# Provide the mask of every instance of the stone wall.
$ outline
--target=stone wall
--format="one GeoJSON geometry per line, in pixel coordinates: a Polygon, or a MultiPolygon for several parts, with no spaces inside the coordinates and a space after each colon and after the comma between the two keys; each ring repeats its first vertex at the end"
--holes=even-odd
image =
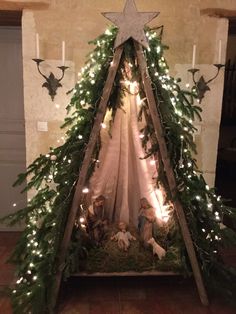
{"type": "MultiPolygon", "coordinates": [[[[122,11],[125,0],[70,0],[26,1],[0,1],[0,9],[2,3],[20,4],[26,7],[23,13],[22,27],[23,32],[24,84],[27,154],[27,163],[31,162],[39,153],[45,153],[49,146],[56,146],[62,135],[59,126],[62,122],[65,115],[65,107],[69,99],[65,92],[72,87],[77,77],[77,72],[84,62],[86,55],[91,48],[87,43],[105,30],[109,22],[99,13],[106,11],[122,11]],[[35,65],[31,60],[35,55],[35,32],[39,33],[41,57],[46,59],[45,71],[54,70],[56,65],[60,65],[62,40],[66,40],[66,51],[67,65],[71,66],[70,70],[66,73],[63,86],[56,97],[55,102],[51,101],[45,90],[41,89],[42,79],[38,74],[35,65]],[[48,132],[37,132],[37,121],[48,122],[48,132]],[[59,109],[55,108],[55,103],[61,104],[59,109]]],[[[164,25],[164,35],[163,40],[170,48],[166,54],[171,74],[183,78],[184,83],[188,81],[187,70],[190,66],[192,55],[192,44],[197,43],[197,63],[206,78],[210,78],[214,73],[213,63],[217,61],[218,40],[222,39],[222,50],[224,59],[226,50],[228,22],[226,18],[208,17],[209,8],[211,13],[219,9],[230,10],[236,10],[236,0],[207,0],[203,1],[197,0],[135,0],[139,11],[160,11],[160,15],[149,26],[157,26],[164,25]]],[[[197,157],[199,167],[203,170],[209,185],[214,185],[214,180],[223,88],[223,72],[211,85],[211,91],[206,96],[202,103],[203,113],[203,121],[198,124],[199,132],[196,137],[199,153],[197,157]]]]}

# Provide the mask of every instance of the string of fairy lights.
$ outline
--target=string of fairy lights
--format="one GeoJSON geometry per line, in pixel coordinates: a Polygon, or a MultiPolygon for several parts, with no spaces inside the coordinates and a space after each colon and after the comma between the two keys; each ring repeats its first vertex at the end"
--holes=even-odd
{"type": "MultiPolygon", "coordinates": [[[[39,208],[29,213],[25,232],[27,240],[27,254],[28,252],[27,266],[22,270],[19,277],[16,281],[16,286],[12,291],[13,295],[17,294],[20,298],[31,297],[34,285],[38,287],[43,283],[39,269],[40,262],[45,258],[45,243],[39,241],[39,231],[42,225],[43,216],[52,215],[54,209],[53,204],[59,194],[56,188],[58,183],[54,183],[54,179],[60,170],[56,148],[51,148],[50,152],[44,156],[50,164],[50,168],[49,173],[45,174],[41,186],[35,189],[36,193],[43,193],[46,189],[50,189],[53,193],[47,197],[43,196],[44,202],[39,208]]],[[[146,34],[150,44],[149,48],[145,52],[147,60],[149,60],[149,54],[155,57],[155,61],[148,62],[150,71],[153,73],[153,84],[159,84],[164,91],[168,93],[169,98],[174,114],[178,116],[178,120],[177,124],[181,127],[183,132],[179,135],[180,147],[180,161],[177,166],[184,178],[186,191],[191,191],[192,180],[198,176],[197,170],[191,156],[191,150],[188,146],[186,136],[194,134],[193,120],[185,114],[179,105],[180,100],[179,95],[179,89],[178,81],[170,77],[168,67],[165,59],[162,55],[163,51],[160,41],[156,32],[150,30],[146,34]]],[[[113,50],[112,45],[117,31],[114,27],[106,30],[102,38],[95,41],[97,47],[90,55],[90,59],[78,74],[78,80],[72,94],[77,99],[74,104],[70,103],[67,107],[68,116],[70,117],[66,134],[55,141],[58,143],[64,145],[72,134],[76,134],[77,139],[83,143],[84,137],[79,127],[84,118],[80,114],[80,108],[88,109],[91,105],[91,92],[87,88],[89,81],[92,88],[99,79],[99,73],[108,59],[112,67],[113,50]]],[[[192,195],[192,199],[203,206],[207,206],[209,213],[213,211],[214,205],[216,202],[219,208],[222,206],[220,197],[213,193],[209,186],[205,183],[205,190],[198,194],[192,195]]],[[[210,242],[217,241],[221,241],[220,233],[213,229],[208,230],[203,226],[201,230],[204,238],[210,242]]],[[[84,208],[81,203],[81,215],[78,220],[81,228],[85,228],[84,208]]],[[[71,165],[72,159],[70,155],[65,155],[62,160],[63,165],[71,165]]],[[[215,218],[216,222],[221,222],[221,214],[218,210],[213,212],[215,218]]],[[[52,231],[57,227],[56,222],[52,218],[50,227],[52,231]]],[[[76,185],[76,180],[72,183],[65,180],[62,184],[67,185],[71,184],[72,188],[76,185]]],[[[55,239],[53,237],[48,240],[48,246],[53,247],[55,239]]],[[[85,194],[89,193],[89,186],[84,186],[82,192],[85,194]]],[[[12,205],[14,209],[18,208],[20,203],[14,202],[12,205]]],[[[32,199],[28,199],[28,206],[35,200],[35,195],[32,199]]],[[[156,164],[155,158],[149,161],[152,166],[156,164]]],[[[145,138],[144,134],[140,133],[139,137],[141,141],[145,138]]],[[[99,159],[92,159],[91,163],[99,163],[99,159]]],[[[105,129],[107,125],[103,122],[100,129],[105,129]]],[[[56,109],[60,108],[60,104],[55,104],[56,109]]],[[[218,252],[213,246],[213,254],[218,252]]]]}
{"type": "MultiPolygon", "coordinates": [[[[154,74],[158,79],[161,84],[162,88],[172,93],[170,100],[174,108],[174,111],[179,117],[184,118],[184,116],[181,110],[176,108],[176,106],[179,100],[178,95],[178,84],[177,80],[174,80],[168,75],[169,71],[164,57],[162,56],[158,61],[159,66],[165,74],[161,74],[156,70],[154,74]]],[[[101,69],[101,65],[97,65],[97,59],[94,58],[95,53],[90,53],[90,62],[87,63],[85,67],[82,67],[81,72],[78,73],[79,80],[77,82],[77,87],[73,91],[74,94],[78,93],[86,97],[80,101],[80,106],[85,106],[88,102],[88,98],[91,91],[84,91],[82,83],[85,80],[83,76],[84,73],[89,70],[89,75],[92,86],[96,83],[95,79],[98,73],[101,69]]],[[[187,165],[188,170],[185,175],[189,179],[198,174],[193,169],[191,174],[190,170],[192,167],[192,161],[188,161],[187,165]]],[[[157,32],[145,32],[150,43],[152,40],[157,38],[157,32]]],[[[55,167],[54,172],[45,177],[47,183],[50,183],[58,172],[55,167]]],[[[70,134],[71,128],[69,128],[66,137],[62,136],[55,141],[58,143],[62,142],[64,143],[66,139],[70,134]]],[[[108,56],[104,53],[99,50],[96,54],[98,58],[105,58],[108,56]]],[[[154,48],[158,56],[162,51],[161,47],[162,46],[158,45],[154,48]]],[[[96,42],[98,47],[101,47],[107,42],[103,39],[102,41],[98,40],[96,42]]],[[[56,161],[56,155],[46,154],[45,156],[51,159],[51,161],[56,161]]],[[[113,32],[109,29],[105,30],[105,35],[113,36],[113,32]]],[[[216,210],[215,215],[216,220],[221,221],[220,214],[216,210]]],[[[84,187],[82,191],[85,194],[89,193],[89,187],[84,187]]],[[[65,156],[63,160],[68,162],[69,165],[71,163],[71,159],[65,156]]],[[[190,132],[194,132],[187,127],[183,127],[183,131],[190,132]]],[[[201,201],[201,196],[196,194],[195,198],[197,201],[201,201]]],[[[184,148],[181,152],[181,157],[183,153],[188,153],[188,149],[184,148]]],[[[155,165],[157,161],[153,160],[149,160],[151,165],[155,165]]],[[[106,128],[106,124],[101,122],[101,128],[106,128]]],[[[207,205],[210,211],[212,204],[210,201],[207,205]]],[[[151,67],[156,69],[156,64],[152,62],[151,67]]],[[[83,136],[79,133],[78,139],[82,140],[83,136]]],[[[185,141],[184,140],[184,136],[180,135],[181,142],[185,141]]],[[[55,108],[59,109],[60,105],[55,103],[55,108]]],[[[37,242],[34,242],[31,238],[31,243],[36,246],[37,242]]],[[[140,134],[140,139],[144,139],[144,134],[140,134]]],[[[185,168],[184,164],[180,163],[180,168],[185,168]]],[[[77,113],[77,120],[80,121],[79,113],[77,113]]],[[[217,197],[217,201],[220,201],[220,196],[213,195],[217,197]]],[[[151,48],[149,46],[146,51],[151,52],[151,48]]],[[[17,203],[13,203],[13,208],[17,207],[17,203]]],[[[209,191],[210,189],[208,185],[206,185],[206,190],[209,191]]],[[[36,224],[36,220],[32,218],[33,224],[36,224]]],[[[189,123],[192,124],[193,120],[189,118],[189,123]]],[[[189,87],[188,82],[185,87],[189,87]]],[[[99,159],[95,161],[99,164],[99,159]]],[[[50,213],[50,208],[48,208],[48,212],[50,213]]],[[[69,182],[65,181],[65,185],[69,182]]],[[[76,124],[74,127],[76,131],[76,124]]],[[[215,239],[218,239],[217,235],[215,239]]],[[[178,123],[181,124],[180,120],[178,123]]],[[[27,200],[30,202],[30,199],[27,200]]],[[[53,152],[53,148],[51,152],[53,152]]],[[[188,189],[190,188],[186,187],[188,189]]]]}

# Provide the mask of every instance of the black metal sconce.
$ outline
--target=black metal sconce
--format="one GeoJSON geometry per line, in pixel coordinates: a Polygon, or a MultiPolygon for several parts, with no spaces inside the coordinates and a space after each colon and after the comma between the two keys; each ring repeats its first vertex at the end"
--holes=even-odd
{"type": "Polygon", "coordinates": [[[217,69],[217,71],[216,75],[207,81],[206,81],[202,75],[198,81],[196,79],[195,74],[201,70],[194,68],[188,70],[192,75],[192,79],[195,85],[196,90],[198,99],[200,104],[201,102],[204,97],[206,92],[209,91],[210,91],[210,87],[207,85],[211,82],[217,77],[220,71],[220,69],[224,67],[226,65],[220,64],[215,64],[214,65],[217,69]]]}
{"type": "Polygon", "coordinates": [[[59,79],[55,77],[55,76],[51,71],[48,77],[41,72],[40,67],[40,63],[44,61],[43,59],[36,59],[38,58],[32,60],[35,62],[36,62],[38,71],[42,77],[46,80],[42,85],[42,87],[44,87],[48,89],[48,92],[51,97],[52,101],[53,101],[56,94],[58,88],[62,86],[60,82],[63,79],[65,71],[66,70],[70,67],[65,66],[61,66],[57,67],[62,71],[62,74],[60,78],[59,79]]]}

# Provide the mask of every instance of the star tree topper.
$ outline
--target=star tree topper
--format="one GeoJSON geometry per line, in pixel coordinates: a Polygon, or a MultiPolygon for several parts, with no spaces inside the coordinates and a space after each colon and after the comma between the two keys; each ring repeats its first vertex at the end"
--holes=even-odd
{"type": "Polygon", "coordinates": [[[123,12],[108,12],[102,13],[104,16],[118,26],[119,30],[115,43],[114,48],[116,48],[122,44],[130,38],[132,38],[142,45],[146,48],[148,48],[148,41],[145,35],[144,28],[145,24],[149,23],[152,20],[160,13],[158,12],[138,12],[135,4],[134,0],[126,0],[126,3],[123,12]]]}

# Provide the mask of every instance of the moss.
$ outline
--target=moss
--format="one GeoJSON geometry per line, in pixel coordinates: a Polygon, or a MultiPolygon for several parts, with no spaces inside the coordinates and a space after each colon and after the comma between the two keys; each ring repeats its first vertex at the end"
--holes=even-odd
{"type": "MultiPolygon", "coordinates": [[[[137,233],[134,229],[130,231],[136,237],[137,241],[132,241],[127,252],[121,251],[118,247],[117,242],[110,240],[110,235],[114,233],[114,228],[110,229],[108,239],[100,246],[94,247],[88,251],[88,255],[82,264],[80,260],[80,265],[84,265],[80,269],[80,271],[91,273],[96,272],[106,273],[117,272],[123,272],[134,271],[138,272],[149,271],[166,271],[183,272],[180,254],[179,250],[173,246],[168,247],[166,256],[160,261],[157,256],[153,256],[152,248],[145,248],[142,244],[137,233]]],[[[162,246],[164,242],[164,237],[162,233],[161,241],[158,241],[162,246]]]]}

